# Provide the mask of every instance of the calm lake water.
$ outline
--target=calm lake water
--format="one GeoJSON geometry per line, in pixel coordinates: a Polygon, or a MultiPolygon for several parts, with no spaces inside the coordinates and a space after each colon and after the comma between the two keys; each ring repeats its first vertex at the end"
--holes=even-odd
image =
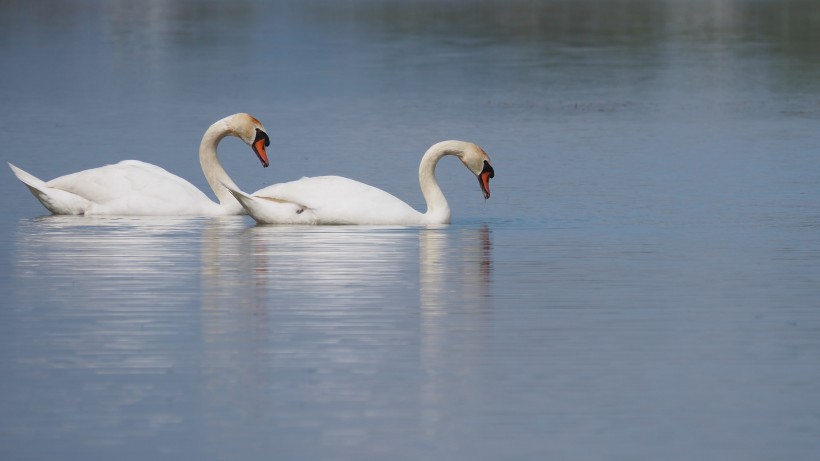
{"type": "Polygon", "coordinates": [[[813,0],[366,1],[0,1],[0,155],[43,179],[129,158],[156,163],[210,192],[196,159],[200,136],[211,122],[234,112],[250,112],[264,122],[271,137],[271,168],[263,169],[242,142],[228,138],[219,147],[225,168],[245,191],[306,175],[339,174],[378,186],[423,209],[417,178],[418,161],[427,146],[446,138],[479,143],[493,158],[492,198],[484,202],[476,180],[454,161],[442,161],[437,174],[453,210],[453,224],[436,228],[256,226],[250,218],[98,218],[50,216],[8,170],[1,184],[0,255],[0,460],[284,459],[395,460],[816,460],[820,454],[820,6],[813,0]]]}

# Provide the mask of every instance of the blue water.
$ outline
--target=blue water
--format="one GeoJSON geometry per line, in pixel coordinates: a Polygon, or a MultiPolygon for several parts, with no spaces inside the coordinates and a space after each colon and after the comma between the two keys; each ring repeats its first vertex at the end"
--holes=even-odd
{"type": "Polygon", "coordinates": [[[207,125],[231,112],[246,111],[263,121],[271,137],[271,167],[265,170],[241,141],[225,139],[219,157],[234,180],[246,190],[307,175],[338,174],[382,187],[421,210],[416,168],[424,149],[443,139],[466,139],[480,144],[493,160],[492,198],[484,201],[475,179],[454,161],[442,161],[437,174],[453,210],[453,224],[435,228],[256,226],[249,217],[209,218],[52,217],[8,171],[1,182],[0,261],[0,460],[78,459],[320,459],[815,460],[820,454],[820,62],[820,5],[808,0],[714,1],[655,0],[375,2],[178,1],[139,3],[49,0],[0,2],[0,155],[43,179],[132,157],[158,164],[209,192],[195,153],[207,125]]]}

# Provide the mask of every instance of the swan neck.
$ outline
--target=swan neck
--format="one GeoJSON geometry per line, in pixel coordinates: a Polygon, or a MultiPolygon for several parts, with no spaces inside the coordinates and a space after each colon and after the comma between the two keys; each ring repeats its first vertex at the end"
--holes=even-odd
{"type": "Polygon", "coordinates": [[[439,145],[435,145],[426,152],[422,158],[419,169],[419,181],[422,193],[426,202],[427,208],[425,215],[426,221],[430,224],[442,224],[449,223],[451,215],[449,205],[437,181],[435,174],[435,169],[437,164],[440,159],[447,155],[456,155],[455,152],[448,150],[444,147],[439,145]]]}
{"type": "Polygon", "coordinates": [[[209,127],[202,139],[199,152],[200,163],[205,177],[222,207],[242,207],[223,184],[227,185],[238,190],[238,188],[228,175],[219,161],[217,154],[217,147],[219,143],[224,137],[234,134],[224,120],[220,120],[209,127]]]}

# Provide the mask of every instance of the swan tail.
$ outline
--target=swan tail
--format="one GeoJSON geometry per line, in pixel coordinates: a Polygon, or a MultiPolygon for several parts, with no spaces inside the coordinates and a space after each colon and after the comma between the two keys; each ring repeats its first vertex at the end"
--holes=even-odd
{"type": "Polygon", "coordinates": [[[258,200],[242,191],[227,185],[224,185],[250,216],[254,218],[258,222],[265,223],[264,217],[267,215],[264,208],[264,204],[259,202],[258,200]]]}
{"type": "Polygon", "coordinates": [[[17,178],[26,185],[35,197],[53,214],[70,214],[68,215],[82,214],[90,207],[91,202],[75,194],[65,191],[47,186],[45,182],[27,172],[12,164],[7,163],[17,178]]]}
{"type": "Polygon", "coordinates": [[[15,175],[18,179],[29,187],[45,187],[45,182],[16,166],[10,163],[7,163],[15,175]]]}
{"type": "Polygon", "coordinates": [[[242,206],[247,212],[249,206],[253,207],[253,197],[238,189],[231,185],[223,183],[223,185],[233,196],[242,206]]]}
{"type": "Polygon", "coordinates": [[[261,197],[253,196],[225,184],[223,184],[231,193],[253,219],[262,224],[316,224],[312,211],[305,206],[292,202],[269,197],[261,197]]]}

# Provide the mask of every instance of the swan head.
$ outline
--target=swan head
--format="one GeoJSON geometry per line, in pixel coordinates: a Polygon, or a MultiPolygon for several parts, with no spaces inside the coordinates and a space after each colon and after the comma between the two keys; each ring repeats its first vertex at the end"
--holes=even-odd
{"type": "Polygon", "coordinates": [[[465,166],[476,175],[482,192],[485,199],[490,199],[490,193],[489,180],[494,177],[494,171],[487,153],[480,147],[474,143],[459,141],[445,141],[446,145],[445,148],[458,157],[465,166]]]}
{"type": "Polygon", "coordinates": [[[264,127],[258,119],[246,113],[239,113],[228,117],[223,120],[227,126],[227,131],[237,137],[250,146],[259,159],[262,163],[263,167],[269,167],[269,162],[266,151],[266,147],[270,145],[269,137],[264,127]]]}

